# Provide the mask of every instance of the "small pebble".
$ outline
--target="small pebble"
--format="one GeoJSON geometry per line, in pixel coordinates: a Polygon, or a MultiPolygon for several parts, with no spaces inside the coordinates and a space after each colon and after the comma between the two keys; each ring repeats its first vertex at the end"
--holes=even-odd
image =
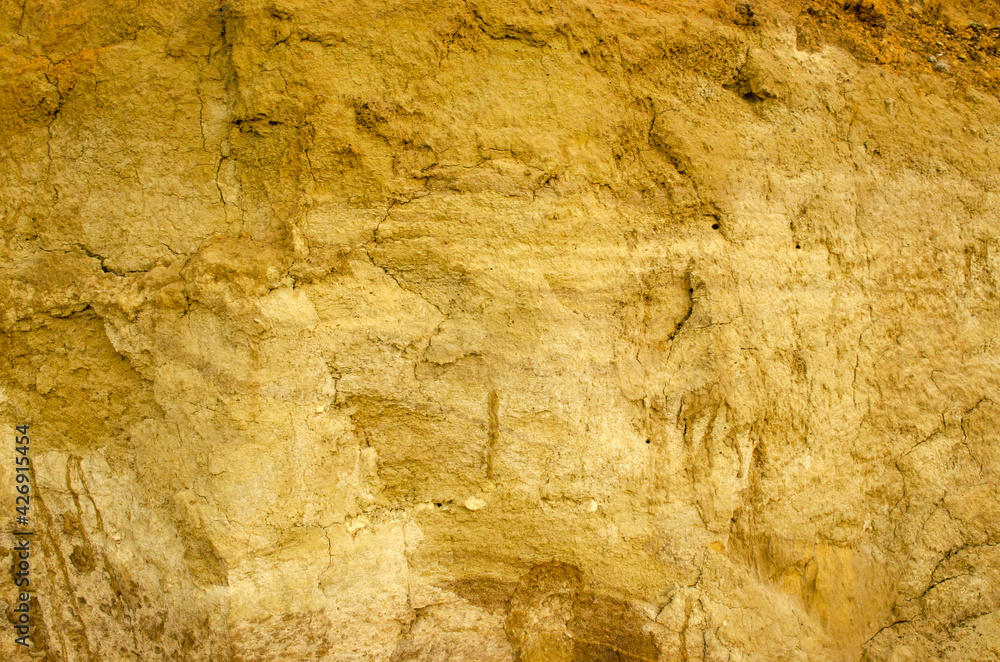
{"type": "Polygon", "coordinates": [[[486,501],[483,500],[476,497],[470,497],[464,501],[464,505],[468,510],[473,511],[478,510],[482,508],[486,505],[486,501]]]}

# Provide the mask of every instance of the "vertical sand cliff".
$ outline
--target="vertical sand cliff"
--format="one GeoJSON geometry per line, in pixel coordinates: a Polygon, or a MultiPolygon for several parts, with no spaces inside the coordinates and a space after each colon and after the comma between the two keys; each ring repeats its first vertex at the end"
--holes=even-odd
{"type": "MultiPolygon", "coordinates": [[[[33,468],[32,648],[15,645],[13,625],[0,627],[0,658],[62,661],[255,660],[494,662],[866,660],[870,662],[1000,660],[1000,5],[981,1],[359,0],[103,0],[0,0],[0,419],[6,441],[0,466],[1,562],[11,566],[15,425],[30,424],[33,468]]],[[[17,593],[5,570],[0,603],[12,624],[17,593]]]]}

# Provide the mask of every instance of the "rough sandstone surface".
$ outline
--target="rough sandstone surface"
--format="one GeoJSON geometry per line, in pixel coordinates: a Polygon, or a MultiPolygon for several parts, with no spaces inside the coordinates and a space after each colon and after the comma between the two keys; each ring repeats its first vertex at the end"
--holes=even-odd
{"type": "MultiPolygon", "coordinates": [[[[1000,11],[992,2],[696,2],[603,0],[239,0],[231,2],[0,0],[0,220],[0,421],[9,440],[15,424],[30,423],[35,465],[35,648],[25,654],[4,626],[0,658],[53,660],[606,661],[665,660],[1000,660],[1000,105],[996,99],[1000,11]]],[[[5,441],[0,484],[13,485],[13,447],[5,441]]],[[[13,585],[5,574],[0,605],[12,620],[13,585]]],[[[13,512],[13,489],[1,489],[2,518],[13,512]]],[[[10,566],[9,535],[0,556],[10,566]]]]}

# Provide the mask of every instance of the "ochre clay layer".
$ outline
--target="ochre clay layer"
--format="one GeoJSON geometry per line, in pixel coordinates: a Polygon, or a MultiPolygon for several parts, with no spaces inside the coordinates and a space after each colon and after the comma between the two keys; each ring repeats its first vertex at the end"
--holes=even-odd
{"type": "Polygon", "coordinates": [[[1000,660],[1000,6],[990,0],[238,0],[0,0],[0,377],[2,566],[14,564],[15,425],[31,426],[32,647],[16,645],[14,572],[1,582],[0,659],[65,661],[596,662],[675,661],[965,661],[1000,660]]]}

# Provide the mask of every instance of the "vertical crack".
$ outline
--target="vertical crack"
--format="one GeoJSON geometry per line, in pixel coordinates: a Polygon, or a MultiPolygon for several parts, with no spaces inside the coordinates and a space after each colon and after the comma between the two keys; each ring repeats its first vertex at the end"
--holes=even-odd
{"type": "Polygon", "coordinates": [[[484,459],[486,468],[486,473],[487,477],[490,481],[494,481],[494,461],[496,446],[499,440],[499,398],[496,390],[490,389],[488,397],[488,417],[489,423],[488,442],[484,459]]]}

